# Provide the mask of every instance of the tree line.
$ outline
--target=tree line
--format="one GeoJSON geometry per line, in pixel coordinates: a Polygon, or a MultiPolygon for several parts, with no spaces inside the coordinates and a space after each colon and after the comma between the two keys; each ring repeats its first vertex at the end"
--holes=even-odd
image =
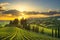
{"type": "MultiPolygon", "coordinates": [[[[30,24],[27,23],[27,19],[22,18],[20,21],[17,19],[14,20],[9,22],[9,24],[6,24],[5,27],[17,27],[25,29],[30,31],[31,29],[30,24]]],[[[53,28],[52,30],[52,37],[55,37],[53,36],[60,38],[60,34],[59,29],[60,31],[59,26],[56,30],[55,28],[55,34],[54,33],[53,29],[54,30],[53,28]]],[[[34,27],[33,25],[32,31],[39,33],[39,27],[34,27]]],[[[44,34],[44,27],[41,32],[42,33],[44,34]]]]}

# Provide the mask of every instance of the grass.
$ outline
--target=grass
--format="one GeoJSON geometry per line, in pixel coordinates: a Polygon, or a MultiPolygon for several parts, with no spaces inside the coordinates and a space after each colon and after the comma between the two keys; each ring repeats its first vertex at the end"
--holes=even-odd
{"type": "Polygon", "coordinates": [[[2,27],[4,28],[0,28],[0,40],[60,40],[58,38],[54,38],[40,33],[36,33],[31,31],[24,30],[26,29],[22,29],[15,27],[2,27]]]}
{"type": "MultiPolygon", "coordinates": [[[[52,30],[53,30],[53,34],[55,36],[55,27],[54,28],[49,28],[44,26],[44,25],[31,24],[30,26],[31,26],[31,29],[33,29],[33,27],[38,27],[39,28],[39,32],[41,33],[42,31],[43,30],[44,34],[52,36],[52,30]],[[44,30],[43,29],[44,29],[44,30]]],[[[58,30],[57,30],[57,33],[58,33],[58,30]]]]}

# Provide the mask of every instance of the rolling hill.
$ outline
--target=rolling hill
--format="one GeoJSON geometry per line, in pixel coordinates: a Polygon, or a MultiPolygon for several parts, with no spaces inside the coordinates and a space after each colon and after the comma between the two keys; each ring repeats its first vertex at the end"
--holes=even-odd
{"type": "Polygon", "coordinates": [[[5,28],[0,28],[0,40],[60,40],[58,38],[54,38],[40,33],[36,33],[31,31],[28,31],[24,29],[22,29],[15,27],[3,27],[5,28]]]}

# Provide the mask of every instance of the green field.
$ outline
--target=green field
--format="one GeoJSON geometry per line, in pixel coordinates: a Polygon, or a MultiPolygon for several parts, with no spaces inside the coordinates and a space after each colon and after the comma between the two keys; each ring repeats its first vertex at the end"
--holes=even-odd
{"type": "Polygon", "coordinates": [[[58,37],[58,33],[60,34],[59,32],[60,32],[60,30],[58,31],[58,28],[60,25],[57,25],[60,24],[60,21],[59,20],[56,20],[56,18],[38,19],[37,20],[35,19],[33,20],[32,19],[30,21],[28,20],[23,22],[24,24],[21,24],[21,21],[15,21],[13,20],[13,22],[10,21],[10,22],[7,22],[7,21],[2,21],[0,22],[0,40],[60,40],[60,37],[58,37]],[[25,22],[27,22],[28,26],[27,27],[25,22]],[[24,25],[23,28],[22,25],[24,25]],[[8,25],[6,26],[6,25],[8,25]],[[52,36],[52,35],[54,35],[52,36]],[[52,20],[51,19],[52,19],[52,20]],[[19,23],[20,22],[20,23],[19,23]],[[14,23],[14,24],[13,23],[14,23]],[[18,25],[17,24],[18,24],[18,25]],[[16,25],[17,25],[17,26],[16,25]]]}
{"type": "Polygon", "coordinates": [[[60,40],[58,38],[54,38],[40,33],[36,33],[31,31],[28,31],[24,29],[22,29],[15,27],[3,27],[5,28],[0,28],[0,40],[60,40]]]}

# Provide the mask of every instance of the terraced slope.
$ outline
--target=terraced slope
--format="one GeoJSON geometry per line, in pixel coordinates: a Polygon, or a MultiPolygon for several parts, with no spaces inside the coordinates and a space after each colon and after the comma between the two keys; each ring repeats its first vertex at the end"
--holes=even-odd
{"type": "Polygon", "coordinates": [[[0,28],[0,40],[60,40],[57,38],[53,38],[49,36],[42,34],[40,34],[33,32],[22,29],[15,27],[7,27],[3,28],[0,28]]]}

